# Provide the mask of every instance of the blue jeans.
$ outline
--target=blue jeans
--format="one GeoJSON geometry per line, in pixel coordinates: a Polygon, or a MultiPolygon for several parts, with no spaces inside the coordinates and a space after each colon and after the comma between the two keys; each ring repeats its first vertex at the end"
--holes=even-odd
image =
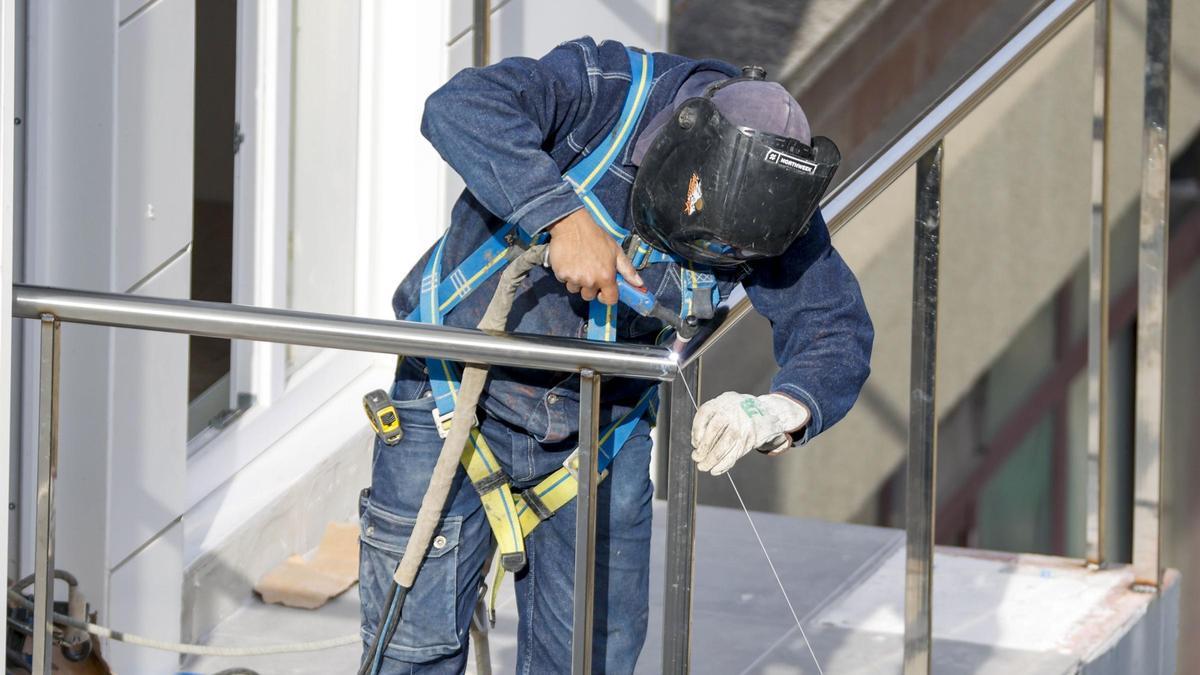
{"type": "MultiPolygon", "coordinates": [[[[403,618],[386,650],[381,673],[462,673],[466,668],[469,624],[478,595],[483,565],[491,550],[492,535],[478,495],[459,467],[441,526],[403,608],[403,618]]],[[[643,419],[612,464],[598,494],[595,594],[596,609],[593,660],[596,673],[632,673],[647,633],[652,489],[649,474],[650,441],[648,423],[643,419]]],[[[401,557],[442,444],[430,415],[434,404],[423,388],[416,399],[395,402],[405,435],[397,446],[386,446],[376,439],[371,488],[364,491],[359,504],[362,543],[360,560],[361,633],[366,649],[373,641],[394,568],[401,557]]],[[[526,539],[527,567],[514,576],[519,619],[518,674],[570,672],[574,563],[575,507],[573,502],[539,525],[526,539]]],[[[480,413],[480,428],[501,464],[511,472],[514,457],[539,468],[534,479],[513,483],[516,488],[529,487],[558,468],[574,448],[574,443],[546,446],[520,431],[480,413]]]]}

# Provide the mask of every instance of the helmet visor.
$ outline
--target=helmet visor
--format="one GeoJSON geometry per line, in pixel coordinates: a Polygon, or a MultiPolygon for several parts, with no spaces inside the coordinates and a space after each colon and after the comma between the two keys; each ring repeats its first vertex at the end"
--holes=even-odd
{"type": "Polygon", "coordinates": [[[780,255],[805,231],[840,161],[840,154],[831,140],[817,136],[811,145],[794,139],[734,125],[725,118],[709,98],[699,97],[684,102],[650,147],[637,174],[632,195],[633,229],[651,244],[698,263],[715,266],[728,266],[780,255]]]}

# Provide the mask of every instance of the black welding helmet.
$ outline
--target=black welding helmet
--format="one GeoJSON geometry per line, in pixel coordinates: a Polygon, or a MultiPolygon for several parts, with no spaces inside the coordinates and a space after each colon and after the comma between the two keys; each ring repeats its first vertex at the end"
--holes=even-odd
{"type": "MultiPolygon", "coordinates": [[[[747,67],[741,77],[722,80],[708,87],[702,95],[684,100],[656,133],[642,156],[630,199],[634,232],[651,245],[702,265],[726,267],[779,255],[808,230],[808,225],[842,158],[835,144],[827,138],[801,139],[736,124],[718,108],[714,95],[736,82],[777,88],[798,111],[798,105],[778,84],[762,81],[766,73],[761,68],[747,67]]],[[[802,122],[807,136],[807,121],[802,122]]]]}

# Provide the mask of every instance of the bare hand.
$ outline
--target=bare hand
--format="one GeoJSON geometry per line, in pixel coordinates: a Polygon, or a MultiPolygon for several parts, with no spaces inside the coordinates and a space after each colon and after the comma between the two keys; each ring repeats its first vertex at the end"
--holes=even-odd
{"type": "Polygon", "coordinates": [[[550,266],[558,280],[564,283],[569,292],[579,294],[585,300],[590,301],[598,297],[606,305],[614,305],[619,300],[615,274],[619,273],[630,283],[639,287],[643,285],[642,280],[620,247],[593,219],[584,209],[579,209],[558,221],[550,228],[549,260],[550,266]]]}

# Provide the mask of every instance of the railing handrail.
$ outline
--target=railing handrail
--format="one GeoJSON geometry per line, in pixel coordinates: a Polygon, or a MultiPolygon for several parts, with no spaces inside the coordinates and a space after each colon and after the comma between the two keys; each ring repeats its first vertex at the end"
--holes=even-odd
{"type": "MultiPolygon", "coordinates": [[[[1065,27],[1082,11],[1092,4],[1095,0],[1054,0],[1033,16],[1012,36],[948,91],[890,144],[843,181],[823,200],[822,211],[831,235],[835,234],[866,206],[912,166],[954,127],[1065,27]]],[[[730,309],[719,326],[686,358],[685,365],[692,363],[715,344],[748,314],[753,307],[740,286],[726,302],[730,309]]]]}
{"type": "Polygon", "coordinates": [[[402,321],[362,318],[231,304],[13,284],[12,316],[37,320],[47,313],[61,321],[232,339],[241,339],[421,357],[437,357],[460,361],[568,372],[588,369],[607,375],[666,381],[673,380],[679,370],[676,355],[664,348],[642,345],[597,343],[584,340],[536,335],[487,333],[475,330],[402,321]]]}

